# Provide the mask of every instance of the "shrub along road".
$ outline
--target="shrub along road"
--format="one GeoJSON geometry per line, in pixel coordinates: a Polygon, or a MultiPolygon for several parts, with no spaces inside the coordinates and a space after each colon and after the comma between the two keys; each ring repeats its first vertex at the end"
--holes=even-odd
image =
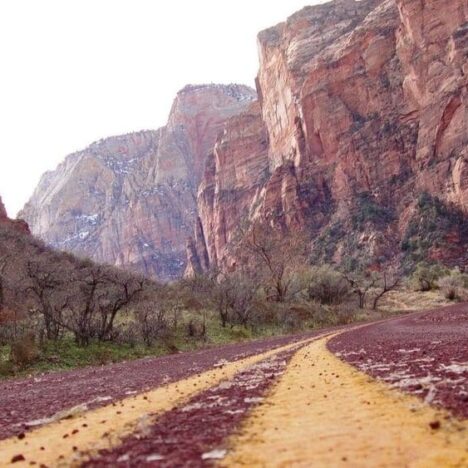
{"type": "Polygon", "coordinates": [[[45,376],[46,382],[37,382],[38,410],[34,409],[34,379],[4,383],[8,399],[2,401],[2,415],[15,409],[25,416],[7,421],[4,436],[15,435],[0,442],[1,463],[20,465],[151,466],[206,466],[218,463],[227,466],[445,466],[468,466],[468,425],[466,412],[468,389],[468,304],[460,305],[346,329],[225,347],[194,353],[45,376]],[[42,417],[43,427],[25,430],[24,423],[42,417]],[[47,412],[48,389],[59,401],[47,412]],[[28,411],[23,411],[22,388],[28,391],[28,411]]]}

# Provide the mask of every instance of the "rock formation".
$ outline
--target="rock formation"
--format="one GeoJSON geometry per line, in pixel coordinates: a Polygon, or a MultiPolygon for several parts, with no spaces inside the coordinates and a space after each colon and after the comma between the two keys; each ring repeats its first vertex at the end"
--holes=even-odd
{"type": "Polygon", "coordinates": [[[209,265],[217,265],[218,253],[222,252],[233,234],[244,219],[254,217],[256,208],[254,201],[260,197],[260,192],[269,175],[268,160],[268,137],[262,121],[259,103],[255,102],[243,114],[231,118],[227,123],[224,131],[217,141],[212,152],[207,159],[204,177],[200,185],[198,195],[198,218],[193,239],[189,240],[187,248],[189,263],[188,275],[197,270],[204,270],[209,265]]]}
{"type": "Polygon", "coordinates": [[[206,156],[210,151],[226,119],[241,112],[255,99],[255,92],[246,86],[234,85],[201,85],[186,87],[177,94],[166,126],[156,131],[145,131],[100,140],[82,151],[70,155],[54,171],[44,174],[32,197],[21,214],[29,223],[33,233],[54,247],[92,258],[96,261],[122,266],[166,280],[180,276],[185,267],[185,243],[196,218],[196,190],[201,178],[206,156]]]}
{"type": "Polygon", "coordinates": [[[7,217],[7,213],[5,207],[1,198],[0,196],[0,221],[2,221],[6,219],[7,217]]]}
{"type": "Polygon", "coordinates": [[[468,6],[465,0],[446,2],[439,0],[336,0],[329,3],[304,8],[286,21],[259,34],[260,66],[257,83],[261,111],[229,120],[223,134],[217,141],[198,193],[199,220],[194,238],[188,243],[189,273],[201,266],[204,255],[213,265],[229,261],[229,241],[233,239],[241,217],[248,222],[262,216],[291,229],[305,229],[312,234],[311,250],[318,260],[355,263],[380,264],[397,259],[409,263],[428,258],[468,267],[468,127],[467,108],[468,6]],[[256,161],[256,184],[243,174],[251,170],[252,158],[256,161]],[[248,136],[248,146],[244,140],[244,131],[248,136]]]}
{"type": "Polygon", "coordinates": [[[15,230],[25,233],[29,234],[30,232],[28,224],[22,219],[13,220],[9,218],[1,197],[0,198],[0,224],[13,226],[15,230]]]}
{"type": "Polygon", "coordinates": [[[207,270],[210,266],[228,267],[236,263],[233,247],[241,226],[247,229],[255,220],[267,220],[273,229],[306,231],[310,236],[310,256],[317,261],[344,263],[349,267],[365,266],[378,269],[387,263],[401,263],[408,269],[421,260],[435,260],[468,268],[468,64],[468,6],[465,0],[335,0],[328,3],[304,8],[280,24],[258,34],[260,66],[256,82],[258,99],[252,90],[239,86],[199,86],[186,88],[177,95],[166,128],[102,140],[67,158],[54,172],[45,175],[23,213],[34,232],[52,245],[116,265],[123,265],[166,279],[207,270]]]}

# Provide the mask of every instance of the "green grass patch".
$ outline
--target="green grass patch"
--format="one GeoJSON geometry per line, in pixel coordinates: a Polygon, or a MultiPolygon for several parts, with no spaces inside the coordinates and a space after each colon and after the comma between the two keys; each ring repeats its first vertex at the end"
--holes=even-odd
{"type": "Polygon", "coordinates": [[[167,354],[168,350],[163,344],[149,348],[142,346],[131,346],[126,344],[104,343],[95,342],[86,347],[80,347],[70,338],[66,338],[57,342],[50,341],[43,344],[40,349],[40,356],[35,362],[23,368],[16,368],[9,360],[10,349],[8,345],[0,347],[0,377],[20,376],[38,373],[71,369],[93,365],[102,365],[141,358],[147,356],[156,356],[167,354]]]}

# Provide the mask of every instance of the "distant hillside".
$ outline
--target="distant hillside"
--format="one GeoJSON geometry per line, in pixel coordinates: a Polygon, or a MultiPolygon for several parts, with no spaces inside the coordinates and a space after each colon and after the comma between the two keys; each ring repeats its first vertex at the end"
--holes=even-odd
{"type": "Polygon", "coordinates": [[[152,277],[168,280],[181,276],[186,266],[185,244],[196,218],[196,198],[198,185],[203,173],[206,156],[210,151],[227,118],[244,110],[257,95],[251,88],[239,85],[200,85],[186,87],[177,94],[166,126],[157,130],[145,131],[107,138],[91,144],[88,148],[68,156],[55,170],[44,174],[37,188],[20,215],[29,223],[32,232],[53,247],[117,266],[124,266],[128,269],[152,277]]]}
{"type": "Polygon", "coordinates": [[[150,280],[110,266],[100,265],[85,259],[79,259],[71,254],[54,250],[30,234],[24,222],[8,220],[4,210],[0,210],[0,345],[11,342],[30,333],[40,339],[58,340],[66,334],[74,337],[77,343],[87,345],[92,339],[102,341],[115,339],[122,330],[117,330],[117,322],[123,312],[144,310],[147,305],[146,301],[154,301],[158,294],[158,285],[150,280]]]}

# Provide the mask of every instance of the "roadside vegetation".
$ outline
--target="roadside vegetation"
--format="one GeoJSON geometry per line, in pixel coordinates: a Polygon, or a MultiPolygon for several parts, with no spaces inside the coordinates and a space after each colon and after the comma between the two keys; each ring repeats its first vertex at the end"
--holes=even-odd
{"type": "Polygon", "coordinates": [[[387,299],[405,291],[435,291],[447,301],[468,299],[468,275],[436,265],[418,264],[410,277],[403,277],[400,271],[389,268],[378,271],[345,271],[328,264],[314,265],[306,260],[307,240],[300,235],[288,236],[288,242],[279,230],[275,232],[263,225],[257,225],[242,233],[236,246],[238,263],[233,271],[215,271],[169,284],[161,284],[140,276],[49,249],[43,243],[8,226],[0,226],[0,376],[6,377],[90,365],[94,365],[196,349],[208,346],[297,332],[382,317],[407,308],[393,305],[389,310],[387,299]]]}

